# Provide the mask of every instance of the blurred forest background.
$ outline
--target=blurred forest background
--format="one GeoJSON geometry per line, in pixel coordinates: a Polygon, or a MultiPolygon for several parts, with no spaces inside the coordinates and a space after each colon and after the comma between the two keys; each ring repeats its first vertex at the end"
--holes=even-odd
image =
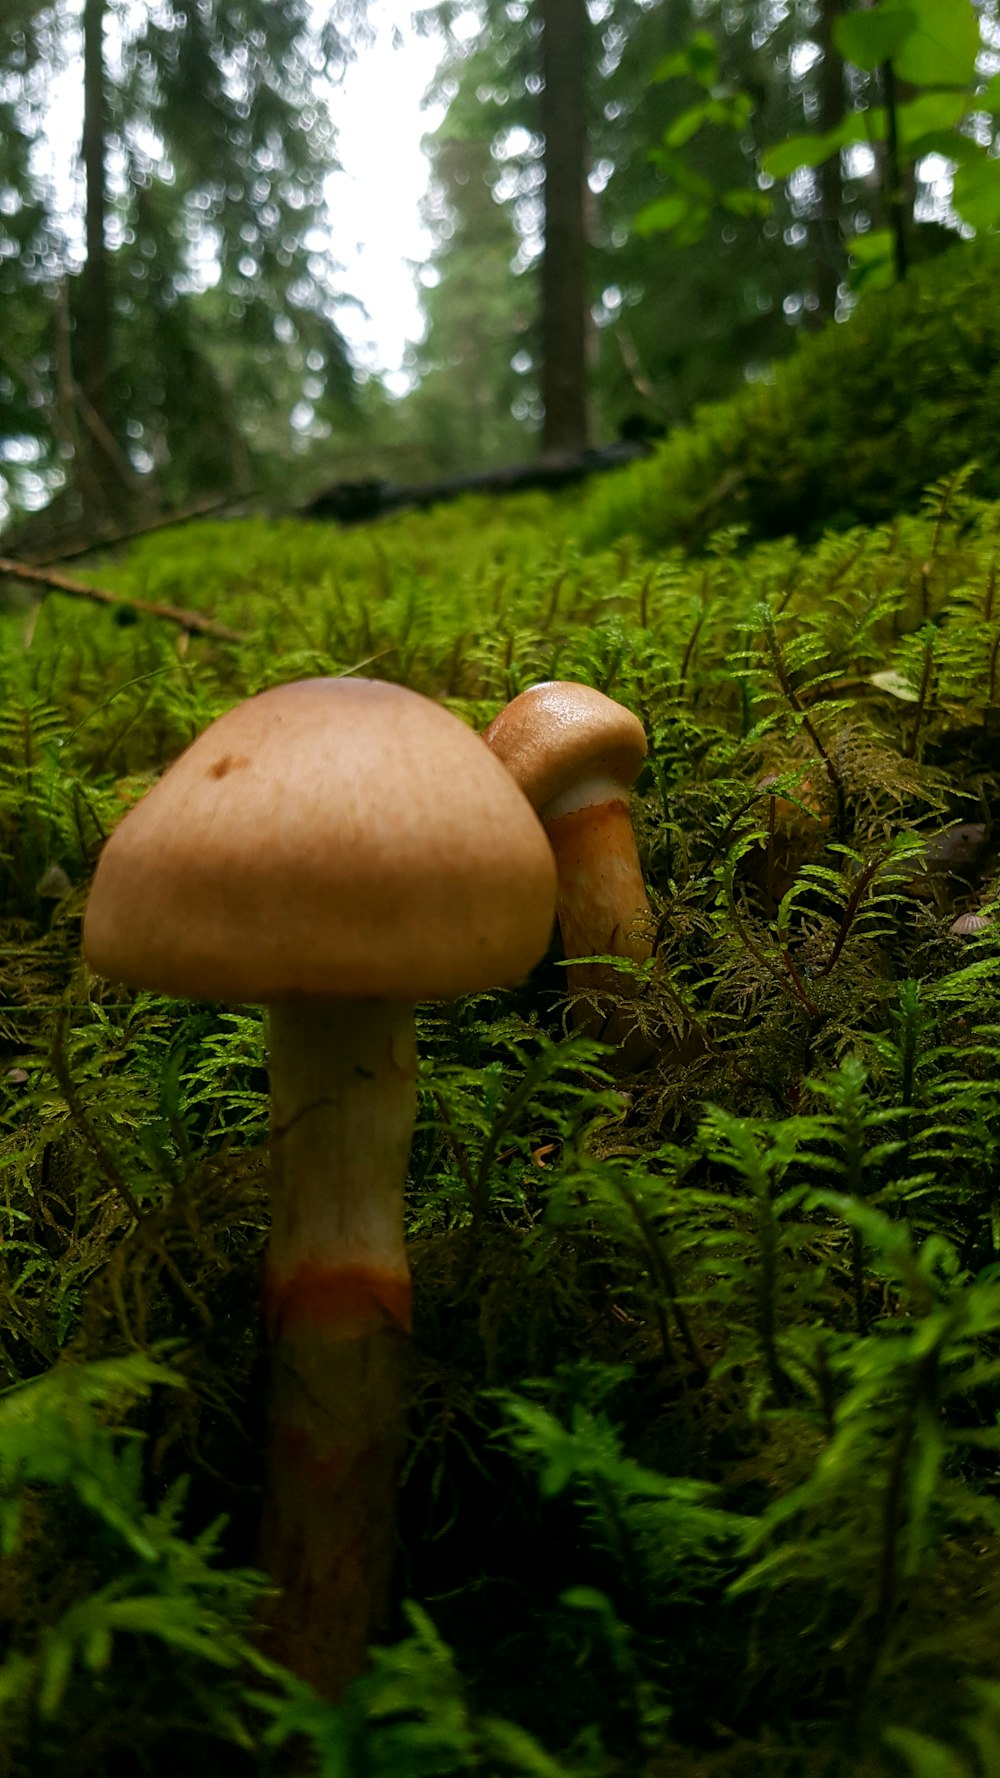
{"type": "Polygon", "coordinates": [[[338,325],[338,227],[323,194],[337,151],[336,75],[366,40],[365,0],[318,8],[307,0],[53,0],[5,0],[0,19],[0,523],[36,558],[71,538],[111,534],[194,503],[256,495],[288,503],[337,478],[418,479],[677,426],[698,404],[763,376],[803,333],[843,319],[868,288],[906,275],[912,263],[1000,221],[1000,164],[993,152],[1000,98],[1000,34],[996,0],[886,0],[876,9],[847,0],[445,0],[418,13],[442,49],[434,93],[448,108],[428,142],[430,259],[419,271],[427,331],[411,355],[411,391],[400,398],[354,366],[338,325]],[[78,67],[86,104],[70,212],[42,153],[55,75],[78,67]]]}

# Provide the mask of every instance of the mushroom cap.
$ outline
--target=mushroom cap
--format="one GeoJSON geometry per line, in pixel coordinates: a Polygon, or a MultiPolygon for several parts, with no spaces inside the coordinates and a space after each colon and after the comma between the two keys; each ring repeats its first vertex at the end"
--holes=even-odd
{"type": "Polygon", "coordinates": [[[227,712],[194,741],[118,826],[102,852],[86,913],[83,950],[93,968],[109,978],[187,998],[266,1002],[332,996],[405,1000],[449,997],[521,978],[547,949],[555,912],[555,865],[543,829],[515,783],[478,736],[444,708],[402,687],[370,679],[310,679],[268,690],[227,712]]]}
{"type": "Polygon", "coordinates": [[[550,681],[531,686],[506,706],[486,729],[483,738],[513,776],[535,809],[545,817],[548,805],[563,800],[580,781],[608,780],[624,798],[638,775],[648,750],[642,723],[629,710],[590,686],[570,682],[550,681]]]}

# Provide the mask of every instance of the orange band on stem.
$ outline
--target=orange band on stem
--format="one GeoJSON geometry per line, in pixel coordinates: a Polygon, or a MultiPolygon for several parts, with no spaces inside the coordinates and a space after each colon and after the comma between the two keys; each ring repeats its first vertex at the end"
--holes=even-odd
{"type": "Polygon", "coordinates": [[[412,1288],[409,1276],[360,1265],[330,1266],[308,1261],[287,1279],[268,1272],[264,1284],[264,1310],[269,1327],[308,1323],[320,1328],[333,1328],[342,1323],[353,1322],[368,1327],[390,1320],[408,1331],[411,1322],[412,1288]]]}

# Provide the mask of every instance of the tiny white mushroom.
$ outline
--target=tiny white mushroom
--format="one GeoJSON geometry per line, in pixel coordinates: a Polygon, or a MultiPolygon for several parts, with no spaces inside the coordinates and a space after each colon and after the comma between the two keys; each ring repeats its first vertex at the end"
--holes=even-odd
{"type": "Polygon", "coordinates": [[[990,928],[992,923],[986,915],[975,911],[970,911],[956,917],[951,923],[950,931],[953,935],[966,937],[973,936],[990,928]]]}

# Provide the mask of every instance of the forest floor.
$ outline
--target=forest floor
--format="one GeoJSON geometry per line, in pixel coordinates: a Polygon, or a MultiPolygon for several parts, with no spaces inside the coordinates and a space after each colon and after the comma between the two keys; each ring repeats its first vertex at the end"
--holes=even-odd
{"type": "Polygon", "coordinates": [[[0,616],[0,1104],[0,1723],[0,1778],[317,1772],[336,1778],[522,1774],[557,1778],[989,1778],[1000,1771],[1000,1512],[995,1465],[1000,1438],[1000,982],[994,813],[1000,793],[1000,506],[973,498],[957,475],[911,516],[799,545],[718,533],[701,555],[581,542],[577,497],[482,498],[345,532],[301,521],[200,521],[74,569],[123,601],[103,608],[62,593],[8,601],[0,616]],[[410,1420],[391,1620],[369,1673],[334,1706],[263,1656],[254,1633],[266,1584],[255,1567],[265,1439],[260,1265],[267,1238],[268,1079],[262,1010],[121,990],[82,963],[81,919],[102,842],[184,747],[237,701],[289,680],[344,674],[390,679],[439,702],[478,731],[529,684],[555,679],[591,684],[638,715],[650,747],[631,805],[651,907],[646,960],[622,963],[615,999],[634,1040],[614,1048],[580,1033],[558,944],[522,985],[419,1008],[419,1114],[406,1198],[415,1301],[410,1420]],[[231,634],[203,634],[139,608],[142,601],[198,610],[231,634]]]}

